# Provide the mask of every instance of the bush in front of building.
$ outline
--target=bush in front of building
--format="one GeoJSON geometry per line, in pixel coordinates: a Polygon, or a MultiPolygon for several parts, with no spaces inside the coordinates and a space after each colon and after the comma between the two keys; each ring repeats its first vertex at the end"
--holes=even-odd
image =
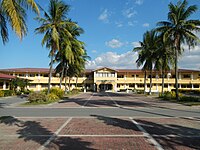
{"type": "MultiPolygon", "coordinates": [[[[63,98],[64,94],[64,91],[62,89],[55,87],[54,87],[50,89],[50,94],[54,94],[58,96],[60,99],[63,98]]],[[[49,89],[46,89],[42,90],[42,93],[47,94],[48,90],[49,89]]]]}
{"type": "Polygon", "coordinates": [[[0,97],[4,97],[4,91],[0,90],[0,97]]]}
{"type": "MultiPolygon", "coordinates": [[[[175,100],[176,98],[176,93],[174,91],[168,92],[170,91],[165,91],[163,95],[162,95],[160,92],[159,97],[164,99],[165,100],[175,100]]],[[[179,95],[180,98],[183,96],[180,92],[179,95]]]]}
{"type": "Polygon", "coordinates": [[[59,100],[60,99],[56,94],[52,93],[51,93],[47,95],[48,101],[55,102],[59,100]]]}
{"type": "Polygon", "coordinates": [[[35,92],[33,93],[32,93],[29,95],[27,101],[28,99],[29,103],[43,103],[48,101],[48,99],[47,95],[41,92],[37,92],[39,93],[35,92]]]}
{"type": "Polygon", "coordinates": [[[15,92],[12,90],[3,90],[4,94],[4,97],[11,96],[15,95],[15,92]]]}
{"type": "Polygon", "coordinates": [[[63,98],[64,94],[64,91],[61,89],[57,87],[54,87],[50,89],[50,93],[53,94],[57,95],[60,99],[63,98]]]}
{"type": "Polygon", "coordinates": [[[184,96],[180,98],[180,101],[183,102],[200,102],[200,98],[198,97],[186,96],[184,96]]]}

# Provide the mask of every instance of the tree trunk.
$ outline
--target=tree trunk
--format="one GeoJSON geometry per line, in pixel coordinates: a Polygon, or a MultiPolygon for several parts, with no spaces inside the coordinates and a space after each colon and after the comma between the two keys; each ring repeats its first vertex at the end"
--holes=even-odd
{"type": "Polygon", "coordinates": [[[163,97],[164,94],[164,69],[162,69],[162,88],[161,93],[163,97]]]}
{"type": "Polygon", "coordinates": [[[76,90],[77,88],[78,76],[76,76],[76,90]]]}
{"type": "Polygon", "coordinates": [[[152,69],[150,70],[150,74],[151,78],[150,76],[150,82],[149,95],[153,94],[151,93],[152,83],[152,69]]]}
{"type": "Polygon", "coordinates": [[[50,92],[50,88],[51,82],[52,74],[53,60],[53,54],[51,54],[51,60],[50,64],[49,75],[48,86],[48,90],[47,94],[51,93],[50,92]]]}
{"type": "Polygon", "coordinates": [[[175,49],[175,80],[176,94],[176,99],[178,102],[179,98],[178,87],[178,49],[175,49]]]}
{"type": "Polygon", "coordinates": [[[63,66],[60,79],[60,90],[62,87],[62,81],[64,74],[64,66],[63,66]]]}
{"type": "Polygon", "coordinates": [[[70,85],[71,78],[69,76],[69,82],[68,87],[69,85],[69,92],[71,90],[70,85]]]}
{"type": "Polygon", "coordinates": [[[66,88],[67,84],[66,79],[67,77],[65,75],[65,95],[67,92],[67,86],[66,88]]]}
{"type": "Polygon", "coordinates": [[[146,70],[145,70],[144,83],[144,93],[145,95],[146,87],[146,78],[147,74],[146,76],[146,70]]]}

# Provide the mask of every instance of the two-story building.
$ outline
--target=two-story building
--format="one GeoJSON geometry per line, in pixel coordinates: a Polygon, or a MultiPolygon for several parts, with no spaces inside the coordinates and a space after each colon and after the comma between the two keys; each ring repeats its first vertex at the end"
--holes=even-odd
{"type": "MultiPolygon", "coordinates": [[[[98,69],[87,69],[78,77],[67,78],[67,83],[67,88],[73,89],[77,86],[79,89],[84,88],[88,91],[113,91],[138,90],[144,90],[144,71],[137,69],[114,69],[106,67],[103,67],[98,69]]],[[[25,78],[31,81],[28,87],[29,90],[39,91],[44,89],[48,87],[48,79],[49,69],[45,68],[14,68],[12,69],[0,69],[0,73],[7,75],[21,78],[25,78]]],[[[200,90],[200,70],[195,70],[179,69],[179,88],[181,89],[196,90],[200,90]]],[[[175,75],[174,71],[169,71],[165,74],[164,83],[164,91],[170,91],[175,88],[175,75]]],[[[161,91],[162,83],[161,72],[154,70],[152,78],[152,92],[157,92],[161,91]]],[[[59,87],[60,81],[59,74],[54,73],[51,81],[51,87],[59,87]]],[[[7,80],[0,80],[0,87],[4,87],[4,89],[7,89],[9,85],[7,80]]],[[[149,89],[150,83],[150,76],[147,72],[146,85],[146,91],[150,90],[149,89]]],[[[65,82],[63,78],[62,87],[64,90],[64,84],[65,82]]]]}

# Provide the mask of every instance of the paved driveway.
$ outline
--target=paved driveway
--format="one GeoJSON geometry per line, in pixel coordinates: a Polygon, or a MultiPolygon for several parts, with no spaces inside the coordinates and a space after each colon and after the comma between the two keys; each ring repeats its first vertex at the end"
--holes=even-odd
{"type": "Polygon", "coordinates": [[[9,104],[0,108],[0,116],[5,116],[0,118],[0,149],[36,149],[40,150],[47,149],[115,149],[184,149],[200,149],[200,109],[197,107],[190,107],[172,103],[165,102],[161,102],[154,98],[140,95],[113,93],[84,93],[54,104],[43,106],[23,107],[15,105],[9,104]]]}

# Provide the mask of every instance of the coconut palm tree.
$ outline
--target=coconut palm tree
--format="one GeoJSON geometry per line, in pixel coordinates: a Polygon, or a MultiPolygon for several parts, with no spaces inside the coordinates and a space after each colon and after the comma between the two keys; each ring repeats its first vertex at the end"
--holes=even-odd
{"type": "Polygon", "coordinates": [[[181,54],[183,50],[182,47],[183,44],[188,44],[189,48],[196,45],[199,39],[195,32],[200,32],[200,21],[198,20],[190,20],[191,15],[197,11],[197,6],[195,5],[188,6],[188,4],[187,0],[182,1],[184,2],[179,1],[175,4],[171,3],[168,5],[169,9],[168,16],[168,21],[162,21],[157,23],[157,31],[162,32],[163,32],[163,40],[165,41],[170,38],[173,42],[173,46],[175,57],[175,77],[176,95],[176,99],[179,100],[178,91],[178,54],[181,54]]]}
{"type": "Polygon", "coordinates": [[[143,66],[142,69],[143,70],[145,71],[144,82],[144,93],[146,90],[146,73],[148,69],[150,72],[150,85],[149,94],[151,94],[152,82],[152,73],[154,66],[155,58],[155,54],[157,47],[157,42],[158,38],[155,31],[153,30],[150,31],[147,31],[143,36],[143,41],[141,42],[140,43],[141,46],[137,47],[135,47],[133,51],[137,51],[138,53],[138,59],[136,61],[138,67],[143,66]]]}
{"type": "MultiPolygon", "coordinates": [[[[50,53],[49,55],[51,59],[50,62],[49,76],[48,87],[48,93],[50,92],[50,88],[51,82],[52,72],[53,62],[56,51],[59,51],[60,49],[60,41],[61,37],[65,36],[72,37],[71,33],[70,33],[66,27],[67,26],[71,26],[73,23],[68,20],[66,16],[69,10],[69,6],[62,1],[58,0],[50,0],[50,2],[48,12],[44,11],[44,17],[37,17],[36,20],[38,20],[42,25],[39,27],[35,29],[36,33],[44,34],[44,36],[42,40],[42,45],[46,45],[47,48],[50,49],[50,53]]],[[[69,43],[69,41],[67,39],[65,42],[69,43]]]]}
{"type": "Polygon", "coordinates": [[[160,36],[159,34],[157,45],[157,49],[155,57],[156,57],[155,65],[155,69],[157,70],[161,70],[162,84],[162,88],[161,93],[163,96],[164,90],[164,79],[166,71],[169,71],[172,65],[173,67],[174,63],[173,50],[171,43],[173,43],[169,40],[164,42],[163,39],[163,34],[161,34],[160,36]]]}
{"type": "Polygon", "coordinates": [[[37,4],[33,1],[35,0],[1,0],[0,3],[0,27],[1,35],[3,43],[4,44],[8,41],[8,37],[7,22],[11,25],[11,27],[15,32],[20,39],[21,40],[27,34],[27,30],[26,19],[27,13],[26,15],[26,11],[29,7],[30,8],[35,12],[38,14],[39,14],[39,10],[37,4]]]}

